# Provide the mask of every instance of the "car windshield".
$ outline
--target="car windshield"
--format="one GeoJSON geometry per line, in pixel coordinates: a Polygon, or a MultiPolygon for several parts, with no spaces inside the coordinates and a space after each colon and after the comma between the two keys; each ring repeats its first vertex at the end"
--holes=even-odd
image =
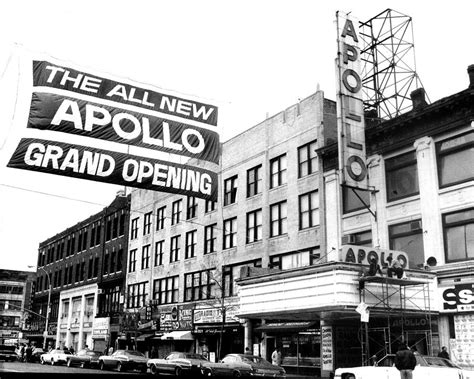
{"type": "Polygon", "coordinates": [[[185,358],[191,359],[206,360],[207,360],[203,355],[199,354],[195,354],[189,353],[190,354],[185,354],[185,358]]]}
{"type": "Polygon", "coordinates": [[[458,368],[455,364],[448,360],[443,358],[438,357],[434,357],[424,356],[423,358],[429,366],[444,367],[458,368]]]}
{"type": "Polygon", "coordinates": [[[135,351],[126,351],[125,354],[128,355],[142,357],[146,357],[141,352],[135,351]]]}

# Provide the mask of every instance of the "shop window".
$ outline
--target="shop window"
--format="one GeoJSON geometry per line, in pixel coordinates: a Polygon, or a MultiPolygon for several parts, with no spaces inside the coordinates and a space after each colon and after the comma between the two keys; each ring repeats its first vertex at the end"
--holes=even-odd
{"type": "Polygon", "coordinates": [[[474,259],[474,208],[443,215],[443,227],[445,248],[446,262],[453,262],[474,259]]]}
{"type": "Polygon", "coordinates": [[[387,159],[385,163],[386,175],[387,201],[389,202],[415,195],[419,194],[419,188],[416,155],[414,151],[391,158],[387,159]]]}
{"type": "Polygon", "coordinates": [[[441,188],[474,179],[474,165],[471,163],[474,162],[474,132],[469,133],[454,137],[440,142],[436,144],[436,151],[437,155],[439,186],[441,188]]]}
{"type": "Polygon", "coordinates": [[[389,226],[390,249],[400,251],[407,253],[409,260],[409,268],[417,268],[424,267],[424,257],[423,234],[421,223],[421,220],[414,220],[409,222],[389,226]]]}

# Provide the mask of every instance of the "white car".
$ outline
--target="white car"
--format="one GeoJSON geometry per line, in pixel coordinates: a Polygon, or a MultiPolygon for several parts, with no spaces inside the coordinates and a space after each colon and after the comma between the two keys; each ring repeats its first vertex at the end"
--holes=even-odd
{"type": "Polygon", "coordinates": [[[40,362],[41,364],[50,363],[51,365],[62,364],[66,364],[67,362],[67,357],[73,355],[69,352],[64,352],[64,350],[58,349],[54,349],[49,352],[45,353],[40,356],[40,362]]]}
{"type": "MultiPolygon", "coordinates": [[[[413,379],[464,379],[463,370],[449,360],[442,358],[415,354],[417,364],[413,372],[413,379]]],[[[347,368],[340,368],[336,369],[334,379],[400,379],[400,372],[394,365],[395,354],[389,354],[375,364],[375,366],[366,366],[347,368]]]]}

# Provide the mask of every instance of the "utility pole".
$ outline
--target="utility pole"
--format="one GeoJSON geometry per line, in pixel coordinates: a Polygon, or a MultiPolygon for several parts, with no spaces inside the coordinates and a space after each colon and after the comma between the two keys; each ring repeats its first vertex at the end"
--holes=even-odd
{"type": "MultiPolygon", "coordinates": [[[[42,267],[38,268],[44,271],[48,279],[49,288],[47,305],[45,323],[45,327],[43,335],[44,338],[43,343],[43,348],[45,352],[46,350],[47,342],[48,330],[49,318],[50,308],[52,285],[49,273],[42,267]]],[[[27,266],[31,268],[35,266],[27,266]]]]}

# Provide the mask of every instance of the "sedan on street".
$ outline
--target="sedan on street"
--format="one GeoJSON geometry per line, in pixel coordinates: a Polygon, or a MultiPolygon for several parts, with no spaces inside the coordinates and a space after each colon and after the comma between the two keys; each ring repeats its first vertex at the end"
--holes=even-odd
{"type": "Polygon", "coordinates": [[[147,365],[150,368],[150,372],[155,375],[168,374],[172,374],[178,377],[184,375],[191,375],[194,377],[198,376],[204,373],[203,368],[205,367],[209,367],[210,363],[203,355],[194,353],[172,352],[163,359],[154,358],[148,360],[147,365]]]}
{"type": "Polygon", "coordinates": [[[272,364],[266,360],[260,357],[247,354],[228,354],[221,360],[219,364],[212,368],[212,375],[224,376],[230,374],[235,377],[246,376],[277,377],[282,378],[286,376],[284,368],[272,364]]]}
{"type": "Polygon", "coordinates": [[[117,350],[111,355],[101,355],[99,358],[99,367],[101,370],[112,369],[117,369],[118,371],[139,370],[143,373],[146,373],[147,369],[147,359],[145,355],[140,352],[132,350],[117,350]]]}
{"type": "Polygon", "coordinates": [[[99,358],[102,354],[101,352],[89,350],[90,349],[82,349],[78,353],[74,355],[68,356],[67,361],[67,367],[75,366],[79,366],[83,368],[88,367],[99,367],[99,358]]]}
{"type": "MultiPolygon", "coordinates": [[[[374,365],[376,366],[366,366],[347,368],[340,368],[336,369],[334,379],[400,379],[400,372],[394,365],[395,354],[388,354],[374,365]]],[[[463,378],[463,373],[461,369],[449,360],[443,358],[421,355],[415,355],[417,363],[413,373],[413,379],[422,379],[426,378],[435,379],[458,379],[463,378]]]]}
{"type": "Polygon", "coordinates": [[[49,352],[45,353],[40,356],[40,363],[42,364],[49,363],[52,365],[62,364],[66,364],[67,362],[67,358],[72,355],[69,351],[65,352],[64,350],[60,349],[54,349],[49,352]]]}

